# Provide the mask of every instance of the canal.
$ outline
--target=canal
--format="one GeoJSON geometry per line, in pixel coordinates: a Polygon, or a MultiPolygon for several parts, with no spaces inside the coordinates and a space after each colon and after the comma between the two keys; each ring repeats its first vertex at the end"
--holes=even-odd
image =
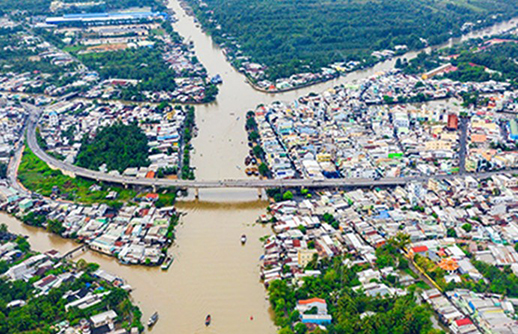
{"type": "MultiPolygon", "coordinates": [[[[185,214],[177,230],[177,239],[170,251],[176,258],[169,271],[164,272],[157,268],[136,267],[121,265],[111,258],[90,251],[82,255],[85,260],[99,263],[104,270],[121,276],[134,288],[133,297],[142,310],[144,323],[152,313],[157,311],[161,317],[151,332],[156,333],[237,333],[264,334],[275,333],[275,327],[271,321],[265,291],[259,280],[259,258],[262,253],[260,238],[271,233],[270,229],[254,223],[258,216],[266,211],[267,202],[258,200],[256,190],[202,190],[200,201],[185,200],[177,202],[178,209],[185,214]],[[212,314],[211,327],[205,327],[204,321],[206,314],[212,314]],[[241,234],[246,234],[249,240],[243,247],[240,243],[241,234]]],[[[335,80],[309,87],[280,94],[270,94],[260,93],[247,84],[245,78],[227,63],[221,51],[181,8],[178,0],[170,0],[169,7],[176,12],[178,20],[173,27],[188,41],[193,41],[197,56],[207,69],[210,75],[220,74],[223,80],[216,102],[196,107],[196,118],[199,134],[193,141],[192,163],[196,168],[196,177],[205,180],[245,177],[243,160],[248,151],[246,135],[244,129],[245,113],[262,103],[267,104],[277,100],[290,101],[304,94],[323,91],[341,83],[352,82],[392,68],[396,59],[386,61],[366,70],[354,72],[335,80]]],[[[42,230],[23,225],[15,219],[1,212],[0,222],[6,223],[11,231],[29,236],[30,242],[36,250],[57,249],[63,253],[75,246],[74,242],[51,235],[42,230]]],[[[495,33],[515,25],[515,20],[492,28],[481,34],[495,33]]],[[[402,57],[412,58],[416,53],[412,52],[402,57]]]]}

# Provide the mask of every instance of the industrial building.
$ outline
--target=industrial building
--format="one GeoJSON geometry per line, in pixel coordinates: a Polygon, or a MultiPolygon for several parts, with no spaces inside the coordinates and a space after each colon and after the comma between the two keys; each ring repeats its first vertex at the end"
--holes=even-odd
{"type": "Polygon", "coordinates": [[[83,26],[98,25],[121,24],[125,24],[151,21],[159,19],[167,19],[167,13],[143,11],[144,12],[124,12],[102,13],[74,14],[67,14],[60,17],[50,17],[46,18],[46,24],[60,26],[83,26]]]}

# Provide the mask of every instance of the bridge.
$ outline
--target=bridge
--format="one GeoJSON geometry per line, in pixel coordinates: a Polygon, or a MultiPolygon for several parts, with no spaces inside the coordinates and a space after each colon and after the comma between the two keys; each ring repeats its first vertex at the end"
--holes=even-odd
{"type": "MultiPolygon", "coordinates": [[[[324,179],[320,180],[312,179],[287,179],[283,180],[269,179],[236,179],[214,180],[179,180],[133,177],[109,174],[80,167],[57,159],[49,155],[39,147],[36,137],[37,114],[31,114],[27,131],[27,142],[29,147],[36,156],[52,167],[72,176],[79,176],[88,179],[110,183],[122,184],[124,186],[144,186],[154,189],[168,187],[175,187],[181,189],[194,189],[197,198],[199,188],[253,188],[258,189],[260,195],[260,189],[277,188],[349,188],[391,186],[400,186],[412,182],[425,182],[430,179],[444,180],[454,178],[459,175],[443,175],[415,176],[395,178],[384,178],[378,179],[354,178],[324,179]]],[[[503,173],[503,170],[494,172],[472,173],[468,175],[478,178],[485,178],[497,173],[503,173]]],[[[518,168],[504,172],[518,173],[518,168]]]]}
{"type": "Polygon", "coordinates": [[[87,248],[86,244],[82,244],[78,246],[64,254],[61,258],[63,260],[70,260],[78,253],[86,252],[87,248]]]}

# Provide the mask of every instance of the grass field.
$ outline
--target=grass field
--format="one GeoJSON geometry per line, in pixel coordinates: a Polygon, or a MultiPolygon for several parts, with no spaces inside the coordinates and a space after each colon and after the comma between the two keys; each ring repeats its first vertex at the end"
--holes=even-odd
{"type": "Polygon", "coordinates": [[[21,183],[28,189],[44,196],[49,197],[53,194],[53,187],[59,188],[60,198],[85,204],[104,203],[114,206],[120,205],[120,203],[130,200],[136,196],[136,192],[131,189],[126,189],[114,186],[108,186],[92,181],[79,178],[73,178],[64,174],[58,170],[52,170],[46,163],[41,160],[26,146],[23,154],[18,173],[18,177],[21,183]],[[116,200],[107,200],[106,197],[110,191],[115,191],[119,194],[116,200]],[[98,191],[90,191],[90,187],[98,183],[102,189],[98,191]]]}

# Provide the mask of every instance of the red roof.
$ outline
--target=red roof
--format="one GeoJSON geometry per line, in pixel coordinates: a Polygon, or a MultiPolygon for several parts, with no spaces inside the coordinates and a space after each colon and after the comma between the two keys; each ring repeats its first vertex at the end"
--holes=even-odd
{"type": "Polygon", "coordinates": [[[426,252],[428,251],[428,247],[426,246],[416,246],[418,247],[413,247],[412,249],[414,253],[421,253],[426,252]]]}
{"type": "Polygon", "coordinates": [[[154,178],[155,176],[155,172],[153,171],[149,171],[148,173],[147,171],[146,178],[154,178]]]}
{"type": "Polygon", "coordinates": [[[312,298],[310,299],[304,300],[300,300],[299,299],[298,304],[306,305],[304,304],[319,303],[326,304],[326,301],[324,299],[316,298],[312,298]]]}
{"type": "Polygon", "coordinates": [[[461,327],[460,326],[468,325],[472,324],[472,321],[468,318],[463,318],[465,319],[461,319],[455,320],[455,321],[457,325],[457,326],[461,327]]]}
{"type": "Polygon", "coordinates": [[[146,196],[146,198],[151,199],[158,199],[159,195],[155,193],[148,193],[146,196]]]}
{"type": "Polygon", "coordinates": [[[57,277],[53,275],[50,275],[40,280],[37,284],[40,287],[44,287],[53,282],[57,279],[57,277]]]}

